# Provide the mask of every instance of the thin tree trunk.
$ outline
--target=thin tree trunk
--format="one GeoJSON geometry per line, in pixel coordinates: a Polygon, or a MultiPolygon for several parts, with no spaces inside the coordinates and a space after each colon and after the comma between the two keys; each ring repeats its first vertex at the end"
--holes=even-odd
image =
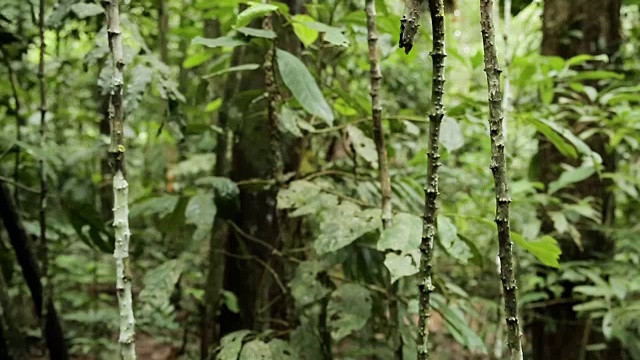
{"type": "MultiPolygon", "coordinates": [[[[37,315],[41,317],[43,304],[43,289],[41,281],[41,275],[37,260],[32,251],[33,245],[28,237],[20,220],[17,209],[8,189],[4,183],[0,181],[0,216],[8,234],[18,262],[21,267],[24,278],[30,291],[37,315]]],[[[68,356],[67,348],[59,318],[51,298],[49,298],[46,304],[47,308],[45,321],[45,333],[46,341],[50,357],[53,359],[67,360],[68,356]]]]}
{"type": "Polygon", "coordinates": [[[160,59],[166,64],[168,64],[169,55],[168,54],[168,45],[167,36],[169,32],[169,20],[167,8],[166,0],[157,0],[158,20],[158,37],[160,55],[160,59]]]}
{"type": "Polygon", "coordinates": [[[132,300],[132,273],[130,268],[129,249],[130,234],[128,218],[128,184],[124,176],[125,171],[124,160],[125,151],[124,138],[124,120],[123,97],[124,81],[123,70],[125,65],[123,57],[122,35],[120,25],[119,0],[106,0],[107,10],[107,27],[108,39],[113,59],[113,75],[111,81],[109,112],[109,117],[111,128],[111,138],[109,150],[113,161],[113,181],[114,203],[113,207],[115,235],[115,245],[114,256],[116,263],[116,290],[119,304],[120,326],[119,344],[121,359],[130,360],[136,359],[135,346],[135,323],[132,300]]]}
{"type": "Polygon", "coordinates": [[[508,356],[510,360],[522,359],[521,333],[517,311],[516,281],[514,276],[513,253],[510,231],[509,206],[511,200],[509,195],[505,149],[505,140],[503,130],[503,122],[502,95],[500,87],[500,76],[501,72],[495,44],[495,36],[493,16],[493,0],[480,0],[481,23],[484,52],[485,71],[487,76],[489,109],[489,122],[491,142],[491,169],[494,177],[496,200],[496,214],[495,221],[497,225],[500,265],[500,276],[502,283],[505,302],[505,313],[507,328],[507,342],[508,356]]]}
{"type": "MultiPolygon", "coordinates": [[[[16,133],[16,140],[20,142],[22,137],[21,132],[21,128],[26,122],[21,113],[21,103],[18,91],[18,81],[11,65],[11,61],[6,52],[0,46],[0,52],[8,72],[9,81],[13,98],[14,98],[14,105],[16,133]]],[[[13,178],[15,183],[19,183],[20,165],[20,159],[21,149],[19,145],[15,145],[14,150],[15,154],[13,178]]],[[[14,188],[13,195],[16,206],[19,206],[20,202],[19,195],[19,187],[15,186],[14,188]]]]}
{"type": "MultiPolygon", "coordinates": [[[[378,160],[382,202],[381,203],[381,218],[383,225],[383,229],[387,229],[391,225],[392,219],[392,209],[391,198],[392,194],[388,163],[388,159],[382,124],[382,107],[380,97],[380,86],[382,75],[380,68],[378,50],[378,35],[376,27],[376,9],[374,0],[367,0],[365,4],[365,10],[367,18],[368,40],[368,46],[370,69],[370,75],[373,131],[374,139],[378,156],[378,160]]],[[[399,316],[398,304],[396,297],[398,286],[393,284],[388,284],[390,296],[389,301],[390,324],[388,333],[391,335],[395,358],[401,360],[403,356],[403,346],[399,328],[400,321],[399,316]]]]}
{"type": "Polygon", "coordinates": [[[12,311],[11,301],[9,297],[8,290],[4,275],[0,273],[0,359],[19,360],[26,360],[25,340],[16,324],[18,324],[12,311]]]}
{"type": "MultiPolygon", "coordinates": [[[[44,290],[44,303],[47,303],[50,297],[51,287],[48,276],[48,246],[46,232],[47,185],[47,181],[44,166],[44,161],[42,158],[38,160],[38,169],[40,181],[39,206],[39,214],[40,236],[39,240],[40,258],[42,273],[42,282],[44,290]]],[[[40,96],[40,145],[41,149],[45,148],[47,103],[46,98],[45,59],[45,52],[46,46],[44,38],[45,30],[45,0],[39,0],[39,15],[38,19],[40,47],[38,73],[40,96]]],[[[42,308],[43,313],[41,317],[46,319],[46,306],[42,308]]]]}
{"type": "Polygon", "coordinates": [[[433,66],[431,109],[429,116],[429,144],[427,178],[427,183],[424,189],[425,193],[425,199],[421,248],[419,295],[418,360],[425,360],[429,358],[428,329],[430,315],[430,294],[434,289],[431,278],[433,249],[436,231],[436,224],[437,198],[439,191],[439,181],[438,170],[441,165],[440,160],[439,137],[441,122],[445,114],[444,101],[445,65],[444,61],[446,57],[445,45],[444,5],[443,0],[429,0],[429,4],[432,24],[433,48],[431,54],[433,66]]]}

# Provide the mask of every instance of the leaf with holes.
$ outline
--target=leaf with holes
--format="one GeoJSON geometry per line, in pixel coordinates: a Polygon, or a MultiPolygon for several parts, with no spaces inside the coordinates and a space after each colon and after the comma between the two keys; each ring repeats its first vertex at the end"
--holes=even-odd
{"type": "Polygon", "coordinates": [[[374,169],[378,169],[378,156],[375,144],[373,140],[365,135],[364,132],[355,126],[349,125],[347,128],[347,130],[349,137],[353,142],[354,148],[357,154],[369,162],[374,169]]]}
{"type": "Polygon", "coordinates": [[[248,330],[241,330],[225,335],[220,341],[220,345],[221,349],[219,353],[216,358],[218,360],[238,360],[238,357],[242,348],[243,339],[252,332],[248,330]]]}

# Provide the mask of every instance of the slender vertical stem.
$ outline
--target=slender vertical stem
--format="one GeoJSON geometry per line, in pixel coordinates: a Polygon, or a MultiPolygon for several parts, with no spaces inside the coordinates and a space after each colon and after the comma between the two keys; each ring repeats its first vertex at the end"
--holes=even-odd
{"type": "MultiPolygon", "coordinates": [[[[21,141],[21,126],[25,123],[25,119],[22,117],[21,108],[21,103],[18,92],[18,81],[11,65],[11,62],[7,54],[0,48],[0,52],[8,72],[8,76],[13,98],[14,98],[14,105],[16,133],[16,140],[21,141]]],[[[19,145],[15,145],[14,148],[15,153],[13,181],[17,184],[19,183],[20,163],[20,159],[21,149],[19,145]]],[[[19,189],[16,185],[13,191],[13,195],[16,206],[20,207],[19,189]]]]}
{"type": "MultiPolygon", "coordinates": [[[[381,217],[384,229],[388,228],[391,224],[392,218],[392,209],[391,198],[392,194],[391,183],[388,166],[388,160],[382,124],[382,107],[380,97],[380,85],[382,77],[379,61],[378,48],[377,46],[378,36],[376,25],[376,13],[375,0],[367,0],[365,6],[365,10],[367,18],[368,40],[368,49],[370,68],[370,75],[373,131],[374,139],[378,156],[378,160],[382,199],[381,208],[381,217]]],[[[402,360],[402,338],[399,331],[399,318],[398,303],[394,296],[397,291],[397,285],[389,284],[391,295],[389,300],[390,326],[389,332],[394,339],[393,344],[395,351],[395,357],[402,360]]]]}
{"type": "Polygon", "coordinates": [[[505,313],[507,328],[507,347],[510,360],[522,359],[521,332],[517,314],[516,281],[514,276],[512,243],[510,234],[509,205],[511,200],[509,195],[505,151],[505,140],[503,130],[503,122],[502,95],[500,87],[500,78],[501,70],[499,65],[495,43],[495,34],[493,18],[493,0],[480,0],[481,23],[484,52],[485,71],[487,76],[489,109],[489,122],[491,142],[491,168],[495,183],[496,205],[496,214],[495,221],[497,225],[500,265],[500,277],[502,282],[505,304],[505,313]]]}
{"type": "MultiPolygon", "coordinates": [[[[41,157],[38,161],[39,168],[38,169],[40,181],[39,204],[39,223],[40,227],[39,242],[41,269],[41,273],[43,288],[43,303],[48,303],[50,296],[51,285],[49,284],[48,273],[48,246],[46,234],[46,210],[48,190],[46,176],[44,166],[44,161],[41,157]]],[[[40,148],[45,149],[46,121],[47,106],[46,95],[45,66],[45,54],[46,46],[44,37],[45,35],[45,0],[39,0],[39,16],[38,20],[40,48],[39,59],[38,73],[40,96],[40,127],[39,131],[40,137],[40,148]]],[[[41,317],[46,319],[46,313],[47,307],[43,306],[41,310],[43,313],[41,317]]],[[[44,321],[41,328],[45,329],[44,321]]]]}
{"type": "MultiPolygon", "coordinates": [[[[279,126],[280,120],[278,110],[278,105],[280,101],[280,95],[278,91],[274,73],[276,54],[275,40],[270,42],[268,47],[263,66],[265,73],[265,86],[268,96],[268,117],[270,125],[270,143],[272,162],[272,175],[278,184],[282,182],[284,167],[282,156],[280,149],[280,133],[279,126]]],[[[263,30],[273,30],[272,14],[268,14],[263,21],[263,30]]]]}
{"type": "Polygon", "coordinates": [[[511,12],[512,0],[505,0],[504,5],[504,17],[503,36],[504,44],[505,64],[503,74],[504,82],[503,106],[505,119],[503,123],[503,127],[505,142],[507,138],[507,131],[508,115],[511,108],[511,87],[509,73],[512,57],[510,53],[509,39],[509,35],[511,24],[511,12]]]}
{"type": "Polygon", "coordinates": [[[433,249],[436,230],[436,222],[437,200],[439,183],[438,170],[440,166],[439,135],[441,122],[445,114],[444,100],[445,66],[444,62],[446,57],[445,43],[444,6],[443,0],[429,0],[433,37],[433,48],[431,54],[433,66],[431,109],[429,116],[429,144],[427,178],[427,182],[424,189],[425,193],[425,202],[423,220],[423,228],[422,239],[420,248],[421,252],[420,270],[421,280],[419,284],[420,301],[419,305],[418,360],[425,360],[429,358],[428,332],[428,321],[430,317],[430,293],[434,290],[431,277],[433,249]]]}
{"type": "Polygon", "coordinates": [[[130,360],[136,359],[135,346],[135,323],[132,300],[132,275],[130,267],[129,248],[130,233],[128,218],[128,184],[124,176],[124,159],[125,151],[123,125],[124,121],[123,95],[124,81],[123,70],[125,65],[123,57],[122,35],[120,25],[119,0],[103,0],[107,11],[107,29],[109,45],[113,59],[113,75],[111,81],[110,98],[108,116],[109,116],[111,137],[109,152],[112,157],[114,169],[113,183],[114,199],[113,210],[114,214],[115,242],[114,256],[116,263],[116,289],[119,306],[120,328],[119,341],[121,359],[130,360]]]}

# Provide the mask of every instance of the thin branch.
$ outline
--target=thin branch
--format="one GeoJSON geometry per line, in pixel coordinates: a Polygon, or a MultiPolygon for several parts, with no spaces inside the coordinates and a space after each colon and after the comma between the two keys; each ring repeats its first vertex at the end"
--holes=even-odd
{"type": "Polygon", "coordinates": [[[480,0],[481,25],[484,48],[484,61],[488,87],[489,117],[489,123],[491,143],[491,168],[494,178],[496,202],[496,214],[495,221],[497,226],[500,264],[500,276],[502,283],[505,302],[505,313],[507,328],[507,339],[508,359],[513,360],[522,359],[521,332],[517,312],[517,288],[514,273],[512,242],[510,234],[509,205],[511,201],[509,194],[505,150],[505,140],[503,130],[503,122],[502,95],[500,87],[500,76],[501,72],[497,56],[493,16],[494,0],[480,0]]]}
{"type": "MultiPolygon", "coordinates": [[[[392,218],[392,205],[391,200],[392,196],[391,181],[389,173],[388,158],[382,124],[382,108],[380,96],[380,86],[382,75],[379,62],[378,45],[378,35],[376,27],[376,11],[375,0],[366,0],[365,8],[367,19],[368,41],[368,49],[370,68],[371,97],[372,111],[373,135],[378,156],[379,174],[381,189],[381,218],[384,230],[391,226],[392,218]]],[[[390,320],[388,332],[393,340],[394,354],[395,358],[401,360],[403,357],[403,344],[399,329],[399,324],[400,320],[399,316],[398,303],[394,298],[388,299],[389,305],[390,320]]],[[[397,284],[393,285],[389,279],[388,287],[390,294],[395,295],[398,289],[397,284]]]]}
{"type": "MultiPolygon", "coordinates": [[[[46,220],[47,198],[48,193],[47,182],[45,171],[44,158],[38,159],[38,170],[40,181],[39,206],[39,217],[40,233],[39,244],[43,289],[44,289],[43,298],[44,303],[48,303],[51,293],[51,286],[48,276],[48,245],[46,233],[46,220]]],[[[46,97],[45,62],[45,54],[46,46],[44,37],[45,35],[45,0],[39,0],[39,13],[38,22],[40,46],[38,72],[40,99],[40,127],[39,132],[41,149],[45,149],[46,123],[47,104],[46,97]]],[[[41,307],[42,313],[41,318],[46,318],[47,307],[41,307]]],[[[43,331],[45,331],[44,325],[42,325],[43,331]]]]}
{"type": "Polygon", "coordinates": [[[116,264],[116,289],[119,306],[120,330],[119,339],[121,360],[136,360],[135,343],[135,321],[132,300],[132,272],[130,268],[129,248],[130,236],[128,213],[128,184],[125,178],[124,159],[125,152],[124,135],[124,114],[123,99],[124,79],[123,70],[125,65],[123,55],[122,34],[120,26],[119,0],[103,0],[106,10],[106,14],[108,41],[113,59],[113,73],[111,81],[109,104],[109,115],[111,139],[109,149],[113,162],[113,181],[114,201],[113,210],[114,214],[115,242],[114,256],[116,264]]]}
{"type": "Polygon", "coordinates": [[[7,183],[11,185],[32,193],[37,194],[39,194],[40,191],[27,186],[17,182],[9,178],[2,176],[0,176],[0,181],[7,183]]]}
{"type": "Polygon", "coordinates": [[[441,122],[445,114],[444,101],[445,66],[444,62],[446,57],[445,43],[444,6],[443,0],[429,0],[431,18],[433,33],[433,49],[431,53],[433,68],[432,89],[429,136],[429,144],[427,178],[427,183],[424,188],[425,194],[425,201],[423,219],[423,229],[420,249],[421,253],[419,290],[420,296],[419,305],[418,360],[425,360],[430,357],[428,340],[429,332],[428,323],[431,315],[430,302],[430,295],[434,288],[432,281],[432,261],[434,243],[436,231],[436,223],[437,199],[439,191],[439,183],[438,170],[441,165],[440,161],[439,135],[441,122]]]}

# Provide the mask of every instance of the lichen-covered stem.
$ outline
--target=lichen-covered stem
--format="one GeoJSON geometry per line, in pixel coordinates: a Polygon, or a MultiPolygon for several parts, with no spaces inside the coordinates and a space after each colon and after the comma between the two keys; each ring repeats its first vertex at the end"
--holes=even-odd
{"type": "Polygon", "coordinates": [[[119,306],[120,330],[119,338],[121,359],[128,360],[136,359],[134,338],[135,334],[135,321],[133,312],[132,295],[131,271],[129,265],[129,248],[130,234],[128,218],[128,184],[122,172],[118,170],[114,176],[113,182],[114,196],[114,209],[115,247],[114,256],[116,263],[116,288],[119,306]]]}
{"type": "Polygon", "coordinates": [[[424,189],[425,193],[425,201],[423,219],[423,230],[420,248],[421,252],[420,271],[419,295],[418,360],[425,360],[429,358],[428,334],[429,336],[428,323],[430,316],[430,295],[434,288],[431,279],[433,249],[436,231],[436,222],[437,200],[439,184],[438,170],[441,165],[440,160],[439,141],[440,125],[445,114],[444,99],[445,67],[444,62],[446,57],[445,46],[444,11],[444,5],[443,0],[429,0],[433,35],[433,48],[431,54],[433,65],[432,92],[430,115],[428,160],[427,177],[427,182],[424,189]]]}
{"type": "MultiPolygon", "coordinates": [[[[283,180],[284,166],[282,156],[280,149],[280,132],[279,128],[280,118],[278,111],[278,105],[280,101],[280,95],[277,88],[274,71],[276,55],[275,40],[270,42],[265,57],[263,67],[265,74],[265,86],[268,96],[268,117],[270,125],[270,144],[272,160],[272,175],[279,186],[283,180]]],[[[263,21],[263,30],[273,30],[272,14],[268,14],[263,21]]]]}
{"type": "Polygon", "coordinates": [[[113,160],[114,175],[113,180],[114,201],[113,210],[114,215],[115,241],[114,257],[116,264],[116,289],[119,306],[120,332],[119,336],[120,352],[121,359],[128,360],[136,359],[135,346],[135,321],[132,300],[132,273],[130,269],[129,250],[130,233],[128,215],[128,184],[124,176],[124,155],[125,151],[123,127],[124,119],[123,98],[124,78],[123,73],[124,65],[122,41],[119,14],[119,0],[103,0],[106,10],[107,29],[109,45],[113,59],[113,75],[111,81],[109,109],[109,116],[111,140],[109,150],[113,160]]]}
{"type": "MultiPolygon", "coordinates": [[[[368,49],[370,68],[370,75],[373,131],[374,139],[378,156],[378,160],[382,202],[381,203],[381,218],[384,230],[391,225],[392,219],[392,207],[391,200],[392,192],[388,164],[388,157],[386,148],[382,123],[382,107],[380,97],[380,85],[382,77],[379,61],[378,49],[377,47],[378,35],[376,27],[376,13],[375,0],[367,0],[365,6],[365,10],[367,18],[368,40],[368,49]]],[[[395,348],[394,352],[397,359],[402,359],[402,343],[398,325],[400,320],[399,317],[398,305],[395,295],[397,292],[397,286],[389,284],[391,296],[389,300],[390,324],[389,332],[394,339],[393,344],[395,348]]]]}
{"type": "Polygon", "coordinates": [[[505,305],[504,303],[507,331],[507,341],[508,359],[513,360],[522,359],[521,332],[517,312],[516,282],[514,274],[512,242],[510,234],[509,213],[509,205],[511,201],[509,194],[505,153],[505,140],[503,130],[503,120],[502,95],[500,87],[500,70],[495,43],[495,34],[493,18],[493,0],[480,0],[481,22],[482,35],[484,47],[484,61],[488,87],[489,115],[489,123],[491,142],[491,160],[490,167],[494,177],[496,201],[496,214],[495,221],[497,225],[500,266],[500,277],[502,282],[505,305]]]}

